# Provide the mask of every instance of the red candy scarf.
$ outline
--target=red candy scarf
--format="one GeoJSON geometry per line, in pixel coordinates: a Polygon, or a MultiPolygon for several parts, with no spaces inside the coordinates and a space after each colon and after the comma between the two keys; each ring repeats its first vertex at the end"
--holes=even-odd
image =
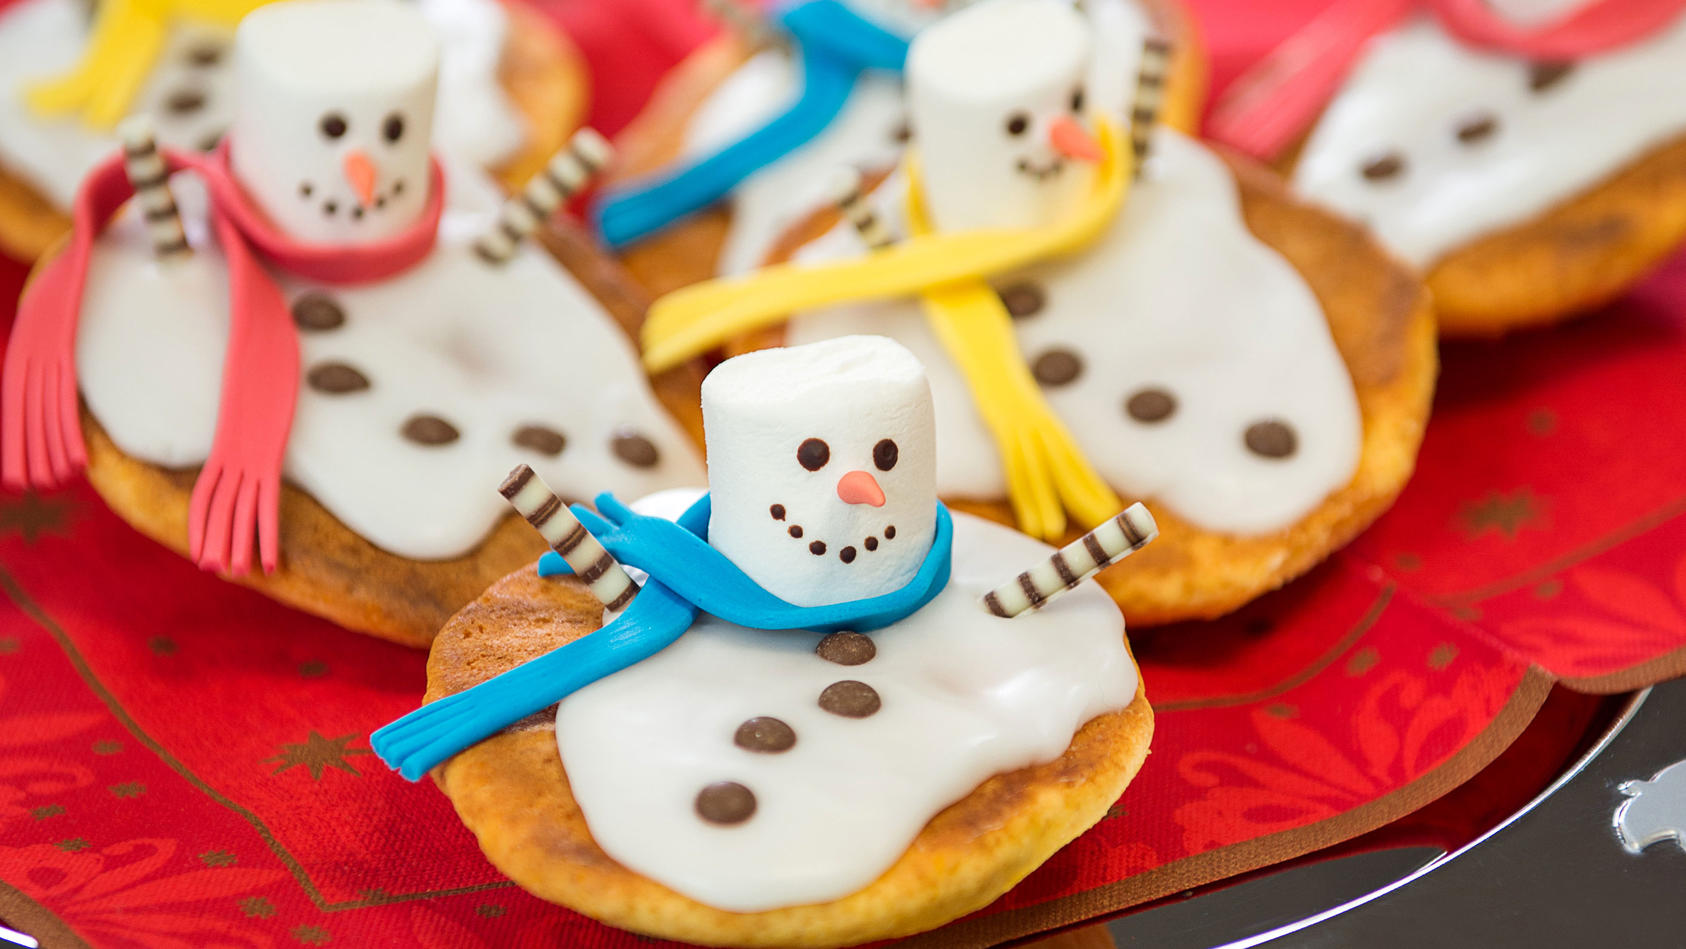
{"type": "MultiPolygon", "coordinates": [[[[226,146],[209,157],[163,149],[168,172],[189,171],[201,178],[209,191],[212,223],[228,267],[230,331],[213,445],[192,493],[189,528],[191,557],[203,568],[242,574],[250,569],[254,535],[264,571],[273,571],[279,563],[279,504],[282,463],[296,401],[300,362],[298,342],[287,304],[264,262],[303,278],[334,284],[367,282],[393,276],[421,261],[433,248],[444,203],[444,175],[437,161],[432,162],[430,199],[418,222],[395,237],[378,243],[343,246],[299,243],[279,231],[251,202],[229,171],[226,146]]],[[[95,239],[133,192],[120,154],[93,169],[78,193],[73,211],[73,231],[62,251],[37,271],[22,295],[0,378],[0,481],[13,490],[55,488],[86,466],[86,451],[80,426],[74,346],[84,287],[95,239]]]]}
{"type": "Polygon", "coordinates": [[[1430,11],[1450,34],[1469,46],[1543,62],[1570,61],[1639,42],[1678,19],[1686,9],[1686,0],[1594,0],[1559,20],[1533,27],[1522,27],[1497,14],[1485,0],[1341,0],[1236,80],[1209,118],[1206,131],[1211,139],[1264,159],[1272,159],[1306,132],[1340,87],[1367,42],[1421,10],[1430,11]]]}

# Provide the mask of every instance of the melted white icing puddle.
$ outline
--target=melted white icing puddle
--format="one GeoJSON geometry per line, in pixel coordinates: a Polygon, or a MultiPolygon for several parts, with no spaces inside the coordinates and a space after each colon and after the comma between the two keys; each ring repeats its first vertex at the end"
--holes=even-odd
{"type": "MultiPolygon", "coordinates": [[[[75,118],[41,119],[23,105],[23,91],[30,82],[69,70],[80,56],[87,37],[87,5],[81,0],[21,0],[0,14],[0,166],[28,180],[58,207],[68,208],[85,173],[118,148],[114,135],[89,128],[75,118]]],[[[499,85],[497,74],[507,28],[507,14],[496,0],[413,0],[439,28],[442,54],[435,131],[438,148],[473,164],[491,166],[513,155],[525,143],[525,120],[499,85]]],[[[228,127],[233,110],[232,30],[185,22],[169,30],[158,64],[136,97],[132,111],[152,114],[162,144],[197,150],[228,127]],[[188,53],[204,45],[223,50],[220,61],[212,65],[194,65],[188,53]],[[169,100],[186,90],[199,94],[203,105],[188,111],[171,110],[169,100]]]]}
{"type": "Polygon", "coordinates": [[[1385,243],[1413,264],[1424,266],[1477,237],[1526,221],[1591,186],[1643,153],[1686,131],[1686,100],[1680,75],[1686,59],[1686,19],[1633,47],[1583,60],[1557,82],[1537,92],[1530,88],[1530,64],[1519,59],[1486,54],[1460,45],[1425,18],[1374,40],[1307,142],[1293,176],[1297,189],[1349,216],[1366,222],[1385,243]],[[1381,180],[1368,180],[1361,169],[1388,154],[1403,160],[1401,172],[1381,180]],[[1469,141],[1458,130],[1484,118],[1494,120],[1492,133],[1469,141]]]}
{"type": "MultiPolygon", "coordinates": [[[[900,80],[871,72],[864,76],[835,122],[813,141],[745,180],[732,195],[732,223],[717,266],[721,274],[742,273],[762,264],[777,238],[816,207],[826,204],[831,173],[843,165],[878,170],[895,163],[904,145],[898,133],[905,128],[900,80]]],[[[754,56],[721,84],[700,106],[686,130],[682,159],[708,153],[759,126],[781,110],[797,93],[797,75],[787,54],[770,49],[754,56]]],[[[1131,0],[1091,0],[1084,8],[1095,28],[1095,55],[1088,84],[1090,100],[1104,113],[1120,118],[1133,87],[1142,40],[1148,27],[1145,13],[1131,0]]],[[[870,7],[866,14],[883,13],[870,7]]]]}
{"type": "MultiPolygon", "coordinates": [[[[1033,283],[1047,298],[1041,311],[1013,322],[1029,363],[1055,350],[1067,350],[1082,367],[1074,381],[1044,387],[1048,400],[1102,476],[1128,498],[1151,498],[1208,530],[1258,534],[1297,522],[1351,478],[1359,460],[1362,430],[1354,389],[1315,297],[1292,266],[1245,228],[1230,171],[1207,150],[1173,131],[1160,130],[1145,178],[1135,185],[1111,231],[1075,257],[998,280],[998,288],[1033,283]],[[1245,445],[1248,427],[1272,419],[1288,425],[1296,435],[1296,451],[1286,458],[1260,456],[1245,445]],[[1125,410],[1127,399],[1149,388],[1166,392],[1176,401],[1173,413],[1157,421],[1140,421],[1125,410]]],[[[843,307],[800,316],[789,324],[791,344],[856,333],[882,333],[907,345],[927,366],[938,420],[938,485],[944,497],[1005,498],[1007,485],[995,446],[975,409],[962,377],[913,301],[894,302],[843,307]]],[[[845,224],[800,251],[804,261],[859,255],[860,241],[845,224]]],[[[904,235],[905,182],[896,176],[874,195],[881,217],[904,235]]]]}
{"type": "Polygon", "coordinates": [[[570,786],[597,844],[621,864],[702,903],[729,911],[750,912],[837,899],[865,887],[899,858],[929,819],[992,775],[1055,759],[1089,718],[1127,706],[1137,691],[1137,672],[1124,647],[1122,616],[1104,592],[1090,583],[1036,613],[1006,621],[987,614],[976,602],[984,592],[1050,553],[1051,548],[997,525],[956,513],[953,582],[936,599],[908,620],[872,634],[877,656],[864,664],[843,667],[815,655],[819,634],[802,631],[754,631],[707,617],[659,655],[576,692],[558,706],[557,738],[570,786]],[[756,813],[741,825],[721,826],[700,820],[693,805],[700,789],[719,781],[737,781],[755,794],[756,813]],[[817,707],[819,692],[838,680],[858,680],[878,691],[883,707],[866,718],[844,718],[817,707]],[[781,753],[752,753],[734,745],[738,725],[757,715],[776,717],[795,729],[796,745],[781,753]]]}
{"type": "MultiPolygon", "coordinates": [[[[515,464],[527,461],[563,496],[586,501],[602,490],[638,493],[702,481],[702,468],[688,439],[655,401],[630,342],[610,316],[547,253],[529,246],[501,268],[482,263],[470,243],[494,218],[496,195],[474,172],[455,168],[439,246],[426,260],[395,279],[369,286],[319,287],[284,275],[278,279],[289,302],[317,289],[337,303],[346,318],[338,329],[299,332],[303,373],[336,361],[356,369],[370,384],[365,390],[330,394],[303,381],[285,463],[285,474],[358,534],[390,552],[421,560],[457,557],[471,550],[509,509],[495,489],[515,464]],[[421,445],[399,435],[408,418],[433,414],[454,425],[461,437],[444,445],[421,445]],[[630,432],[649,440],[660,454],[655,467],[639,467],[622,460],[613,449],[615,436],[630,432]],[[566,438],[555,457],[513,444],[512,436],[522,426],[542,426],[566,438]]],[[[138,221],[129,211],[96,245],[78,340],[78,372],[88,407],[127,454],[164,467],[188,467],[202,462],[211,447],[227,332],[227,277],[222,255],[204,228],[204,194],[196,181],[179,176],[172,182],[198,250],[190,259],[159,264],[138,221]]]]}

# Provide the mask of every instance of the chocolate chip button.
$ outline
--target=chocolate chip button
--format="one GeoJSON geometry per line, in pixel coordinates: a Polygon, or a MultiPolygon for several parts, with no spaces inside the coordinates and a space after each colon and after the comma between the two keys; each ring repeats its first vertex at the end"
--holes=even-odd
{"type": "Polygon", "coordinates": [[[1043,353],[1036,358],[1032,367],[1032,372],[1037,381],[1046,386],[1063,386],[1075,380],[1082,373],[1082,361],[1077,354],[1068,349],[1056,348],[1043,353]]]}
{"type": "Polygon", "coordinates": [[[727,781],[709,785],[701,790],[696,797],[695,808],[699,816],[711,823],[726,825],[738,824],[748,820],[756,811],[755,795],[745,786],[736,782],[727,781]]]}
{"type": "Polygon", "coordinates": [[[783,521],[786,515],[786,508],[781,504],[776,504],[771,505],[769,511],[772,518],[776,520],[783,521]]]}
{"type": "Polygon", "coordinates": [[[538,425],[523,425],[514,432],[512,439],[513,445],[551,456],[560,455],[566,444],[566,439],[563,434],[546,426],[538,425]]]}
{"type": "Polygon", "coordinates": [[[870,536],[864,539],[864,545],[867,551],[877,551],[879,544],[877,537],[870,536]]]}
{"type": "Polygon", "coordinates": [[[1371,181],[1381,181],[1394,178],[1403,172],[1405,165],[1403,157],[1394,151],[1373,159],[1363,165],[1361,170],[1364,178],[1371,181]]]}
{"type": "Polygon", "coordinates": [[[809,544],[809,549],[811,553],[817,556],[824,555],[827,549],[827,545],[823,541],[815,540],[809,544]]]}
{"type": "Polygon", "coordinates": [[[833,663],[845,666],[856,666],[872,660],[876,654],[876,646],[869,636],[854,632],[843,631],[829,634],[819,641],[815,651],[819,657],[833,663]]]}
{"type": "Polygon", "coordinates": [[[186,62],[191,66],[201,68],[214,66],[221,62],[225,52],[222,47],[208,43],[203,43],[189,48],[185,55],[186,62]]]}
{"type": "Polygon", "coordinates": [[[1456,131],[1456,137],[1463,144],[1470,145],[1479,143],[1489,138],[1496,132],[1498,127],[1496,118],[1489,114],[1485,114],[1468,119],[1460,124],[1456,131]]]}
{"type": "Polygon", "coordinates": [[[428,414],[419,414],[413,416],[405,422],[401,430],[403,437],[413,442],[427,446],[440,446],[455,442],[460,436],[460,432],[450,423],[439,416],[428,414]]]}
{"type": "Polygon", "coordinates": [[[796,742],[796,733],[788,724],[777,718],[766,716],[758,716],[745,721],[736,731],[733,741],[737,746],[746,750],[759,753],[778,753],[790,749],[796,742]]]}
{"type": "Polygon", "coordinates": [[[877,692],[870,685],[854,680],[843,680],[827,686],[819,696],[818,705],[823,710],[843,717],[862,718],[875,714],[881,707],[881,701],[877,692]]]}
{"type": "Polygon", "coordinates": [[[203,108],[206,103],[206,97],[203,92],[193,89],[180,89],[173,92],[166,98],[165,107],[168,112],[179,115],[194,112],[203,108]]]}
{"type": "Polygon", "coordinates": [[[1046,301],[1045,292],[1036,284],[1026,282],[1011,285],[998,291],[1005,308],[1012,317],[1021,318],[1036,314],[1044,308],[1046,301]]]}
{"type": "Polygon", "coordinates": [[[896,528],[892,525],[886,527],[883,533],[886,539],[894,540],[896,534],[896,528]]]}
{"type": "Polygon", "coordinates": [[[333,395],[352,393],[369,389],[370,383],[367,377],[354,367],[342,362],[331,361],[318,364],[310,369],[307,375],[307,381],[310,387],[320,392],[333,395]]]}
{"type": "Polygon", "coordinates": [[[799,525],[793,525],[788,528],[789,535],[793,538],[801,538],[804,532],[802,527],[799,525]]]}
{"type": "Polygon", "coordinates": [[[620,430],[611,438],[611,448],[616,457],[630,466],[640,468],[652,468],[659,462],[659,452],[655,445],[645,436],[630,430],[620,430]]]}
{"type": "Polygon", "coordinates": [[[1537,62],[1530,65],[1528,80],[1529,89],[1535,93],[1543,93],[1554,87],[1574,71],[1574,63],[1560,62],[1537,62]]]}
{"type": "Polygon", "coordinates": [[[346,318],[343,309],[327,295],[313,292],[303,295],[294,302],[292,309],[293,318],[301,329],[313,331],[326,331],[335,329],[344,324],[346,318]]]}
{"type": "Polygon", "coordinates": [[[1272,419],[1255,423],[1247,428],[1244,435],[1244,441],[1247,448],[1259,456],[1272,459],[1286,458],[1294,454],[1297,449],[1297,437],[1293,429],[1284,422],[1272,419]]]}
{"type": "Polygon", "coordinates": [[[1136,421],[1150,424],[1160,422],[1170,417],[1176,410],[1176,398],[1169,392],[1160,388],[1145,388],[1131,395],[1125,403],[1126,414],[1136,421]]]}
{"type": "Polygon", "coordinates": [[[858,553],[855,547],[851,546],[846,546],[839,551],[839,558],[844,564],[852,563],[856,558],[858,553]]]}

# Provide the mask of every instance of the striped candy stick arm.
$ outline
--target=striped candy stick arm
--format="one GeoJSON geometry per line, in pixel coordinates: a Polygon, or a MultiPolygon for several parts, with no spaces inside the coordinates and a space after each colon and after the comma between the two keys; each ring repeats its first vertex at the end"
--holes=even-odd
{"type": "Polygon", "coordinates": [[[499,489],[501,494],[540,534],[604,606],[613,611],[623,609],[640,589],[620,564],[579,521],[562,501],[529,466],[523,464],[514,469],[499,489]]]}
{"type": "Polygon", "coordinates": [[[867,200],[862,175],[856,168],[845,166],[838,170],[830,185],[830,194],[833,201],[853,226],[863,242],[871,251],[883,250],[895,241],[888,227],[867,200]]]}
{"type": "Polygon", "coordinates": [[[1165,90],[1169,69],[1171,47],[1165,40],[1150,36],[1144,40],[1138,71],[1137,82],[1131,105],[1130,125],[1135,174],[1138,178],[1142,173],[1143,164],[1150,154],[1152,137],[1164,104],[1165,90]]]}
{"type": "Polygon", "coordinates": [[[734,33],[749,47],[758,49],[781,42],[783,38],[772,29],[762,16],[738,0],[703,0],[703,7],[708,13],[734,33]]]}
{"type": "Polygon", "coordinates": [[[157,147],[151,117],[145,114],[137,114],[124,121],[118,129],[123,148],[124,168],[143,218],[156,255],[163,260],[191,253],[176,203],[168,186],[168,175],[165,163],[157,147]]]}
{"type": "Polygon", "coordinates": [[[586,187],[613,158],[613,150],[607,139],[588,126],[575,133],[569,141],[519,193],[508,198],[500,209],[496,227],[475,242],[476,253],[489,263],[500,264],[509,260],[522,242],[542,226],[563,204],[586,187]]]}
{"type": "Polygon", "coordinates": [[[1038,608],[1094,575],[1107,566],[1143,547],[1158,535],[1156,521],[1142,504],[1137,502],[1115,517],[1054,553],[1050,557],[984,596],[981,603],[994,615],[1008,619],[1038,608]]]}

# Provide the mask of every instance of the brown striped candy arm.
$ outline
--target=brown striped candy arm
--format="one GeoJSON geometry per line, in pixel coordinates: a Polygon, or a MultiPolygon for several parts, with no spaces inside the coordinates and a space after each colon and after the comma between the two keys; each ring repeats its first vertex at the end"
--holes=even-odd
{"type": "Polygon", "coordinates": [[[162,260],[191,254],[177,205],[169,188],[167,168],[157,146],[151,116],[141,113],[130,117],[120,124],[118,130],[123,149],[124,169],[156,256],[162,260]]]}
{"type": "Polygon", "coordinates": [[[888,247],[895,241],[891,231],[866,198],[862,173],[852,167],[844,166],[836,172],[830,184],[829,190],[833,201],[848,221],[852,224],[862,241],[870,250],[877,251],[888,247]]]}
{"type": "Polygon", "coordinates": [[[1038,609],[1113,563],[1140,549],[1158,535],[1157,523],[1145,506],[1137,502],[1118,515],[1064,547],[1012,580],[989,592],[982,599],[983,607],[996,616],[1010,618],[1038,609]]]}
{"type": "Polygon", "coordinates": [[[1131,105],[1130,126],[1135,176],[1140,177],[1145,162],[1150,154],[1152,137],[1164,104],[1171,49],[1169,43],[1161,38],[1150,36],[1145,39],[1139,62],[1137,81],[1131,105]]]}
{"type": "Polygon", "coordinates": [[[503,264],[513,257],[520,244],[541,227],[560,207],[590,184],[613,159],[613,148],[603,136],[589,126],[576,131],[569,141],[520,192],[508,198],[500,208],[496,225],[475,241],[475,252],[489,264],[503,264]]]}
{"type": "Polygon", "coordinates": [[[523,464],[515,468],[500,487],[500,493],[540,534],[600,602],[611,611],[623,609],[640,589],[620,564],[569,510],[567,506],[529,466],[523,464]]]}

